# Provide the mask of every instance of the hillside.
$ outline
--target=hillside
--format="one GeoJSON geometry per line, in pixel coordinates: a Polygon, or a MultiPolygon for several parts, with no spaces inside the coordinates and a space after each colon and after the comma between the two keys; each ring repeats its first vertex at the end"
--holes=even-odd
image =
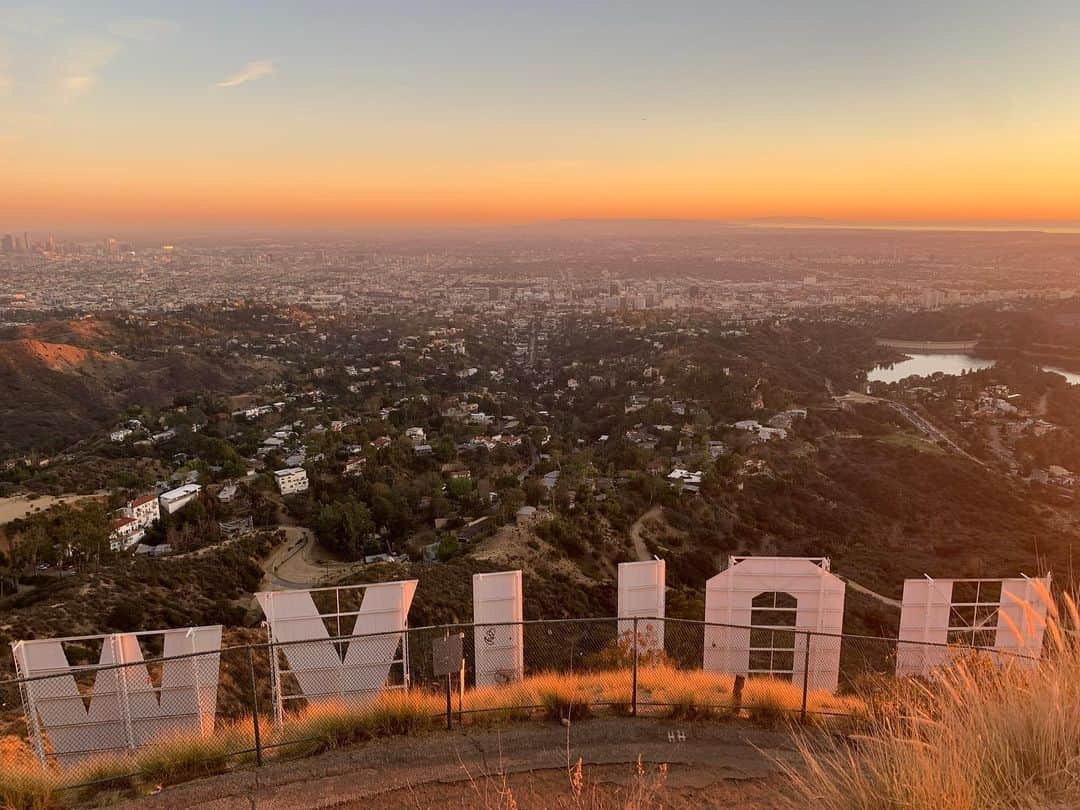
{"type": "Polygon", "coordinates": [[[118,358],[108,356],[95,350],[63,343],[54,343],[33,339],[21,339],[0,344],[0,365],[15,373],[30,371],[35,367],[43,366],[51,371],[77,373],[89,376],[110,371],[110,367],[115,368],[120,362],[118,358]]]}
{"type": "Polygon", "coordinates": [[[0,343],[0,388],[5,392],[0,404],[0,455],[24,449],[54,448],[81,437],[112,416],[115,407],[114,390],[134,373],[133,365],[121,359],[71,345],[22,339],[0,343]]]}
{"type": "Polygon", "coordinates": [[[50,319],[31,324],[22,325],[14,329],[9,337],[70,344],[86,348],[98,348],[112,344],[123,332],[118,323],[111,319],[100,317],[72,319],[50,319]]]}
{"type": "Polygon", "coordinates": [[[157,406],[171,404],[177,394],[207,391],[236,392],[247,380],[260,377],[251,364],[212,352],[202,341],[214,338],[213,330],[195,326],[181,319],[146,330],[143,325],[110,320],[54,320],[7,330],[7,340],[0,340],[0,389],[5,394],[0,401],[0,457],[30,450],[55,452],[108,427],[128,405],[157,406]]]}

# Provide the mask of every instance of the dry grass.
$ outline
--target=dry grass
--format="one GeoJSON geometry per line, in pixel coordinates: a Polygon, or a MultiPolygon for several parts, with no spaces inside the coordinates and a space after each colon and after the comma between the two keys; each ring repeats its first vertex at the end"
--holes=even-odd
{"type": "Polygon", "coordinates": [[[57,778],[53,775],[38,769],[26,770],[5,768],[0,774],[0,807],[12,810],[42,810],[54,806],[54,795],[57,788],[57,778]]]}
{"type": "Polygon", "coordinates": [[[216,729],[214,734],[203,737],[177,736],[139,752],[133,759],[134,768],[130,771],[139,774],[139,781],[145,784],[173,784],[195,778],[221,773],[228,769],[230,762],[250,760],[254,755],[236,753],[250,750],[254,746],[253,723],[248,719],[216,729]]]}
{"type": "Polygon", "coordinates": [[[0,772],[0,806],[20,810],[57,807],[64,801],[83,801],[106,794],[131,795],[160,785],[176,783],[226,771],[235,752],[252,747],[252,724],[248,722],[218,729],[215,734],[205,737],[178,736],[165,739],[134,754],[109,754],[90,759],[77,766],[61,771],[43,768],[32,758],[5,759],[0,772]]]}
{"type": "MultiPolygon", "coordinates": [[[[83,800],[103,794],[136,795],[151,788],[224,772],[237,763],[253,759],[254,738],[251,718],[221,727],[207,737],[175,736],[133,754],[103,756],[63,773],[41,768],[22,742],[10,746],[0,765],[0,806],[20,809],[56,807],[58,797],[83,800]],[[83,789],[72,787],[89,782],[96,783],[83,789]]],[[[409,734],[440,726],[446,700],[442,694],[416,689],[381,692],[367,699],[310,706],[288,717],[281,728],[274,728],[268,718],[261,720],[267,756],[297,756],[335,749],[385,736],[409,734]]],[[[579,673],[538,673],[515,683],[471,689],[462,697],[465,723],[486,724],[526,720],[538,715],[552,720],[574,722],[602,710],[625,715],[632,711],[632,674],[628,668],[579,673]]],[[[730,716],[733,677],[699,670],[681,670],[663,662],[638,668],[639,712],[686,719],[730,716]]],[[[766,722],[798,717],[802,690],[789,683],[756,678],[746,683],[742,704],[749,718],[766,722]]],[[[812,692],[809,707],[811,713],[833,705],[843,711],[856,711],[862,703],[812,692]]]]}
{"type": "Polygon", "coordinates": [[[681,670],[666,664],[640,668],[638,674],[639,702],[645,705],[656,704],[674,718],[689,719],[719,716],[730,713],[734,678],[729,675],[701,670],[681,670]]]}
{"type": "MultiPolygon", "coordinates": [[[[335,702],[316,705],[288,718],[281,728],[275,730],[267,742],[271,744],[299,741],[296,745],[310,753],[338,748],[383,736],[409,734],[434,725],[436,716],[445,710],[444,700],[436,694],[416,690],[408,692],[396,690],[376,694],[367,699],[342,703],[335,702]]],[[[295,747],[290,744],[289,748],[295,753],[295,747]]]]}
{"type": "Polygon", "coordinates": [[[632,781],[627,794],[613,801],[604,796],[595,785],[590,785],[580,757],[568,770],[569,782],[569,798],[559,805],[578,810],[644,810],[651,807],[660,810],[664,807],[663,791],[666,784],[668,769],[666,763],[653,768],[646,768],[639,754],[636,762],[632,781]]]}
{"type": "MultiPolygon", "coordinates": [[[[984,655],[963,656],[925,682],[901,682],[891,687],[891,700],[874,700],[866,732],[848,742],[799,739],[802,765],[788,770],[799,793],[799,804],[835,810],[891,808],[949,810],[1016,807],[1063,808],[1080,806],[1080,637],[1062,627],[1080,627],[1080,617],[1072,600],[1066,598],[1064,616],[1058,614],[1048,593],[1042,595],[1050,606],[1047,624],[1048,651],[1039,662],[1010,661],[1000,665],[984,655]]],[[[1039,621],[1030,610],[1026,621],[1039,621]]]]}

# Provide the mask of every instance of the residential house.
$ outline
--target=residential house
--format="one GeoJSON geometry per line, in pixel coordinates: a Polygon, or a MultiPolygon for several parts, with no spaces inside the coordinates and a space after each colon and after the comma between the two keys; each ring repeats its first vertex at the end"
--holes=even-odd
{"type": "Polygon", "coordinates": [[[181,509],[197,498],[202,488],[199,484],[190,483],[162,493],[158,498],[161,510],[162,509],[169,514],[173,514],[181,509]]]}
{"type": "Polygon", "coordinates": [[[291,467],[275,471],[275,481],[280,493],[284,496],[300,493],[307,491],[309,484],[306,470],[301,467],[291,467]]]}

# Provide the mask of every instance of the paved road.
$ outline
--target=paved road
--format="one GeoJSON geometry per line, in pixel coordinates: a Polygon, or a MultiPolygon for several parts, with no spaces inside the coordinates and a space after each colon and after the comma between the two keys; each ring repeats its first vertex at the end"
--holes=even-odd
{"type": "Polygon", "coordinates": [[[973,456],[958,445],[938,427],[905,405],[891,400],[882,400],[902,415],[917,428],[932,438],[940,442],[953,452],[981,466],[987,466],[984,462],[973,456]]]}
{"type": "Polygon", "coordinates": [[[917,429],[932,439],[938,441],[951,451],[981,466],[987,466],[985,462],[973,456],[962,448],[943,431],[924,417],[902,403],[856,392],[850,390],[847,394],[833,397],[837,402],[848,402],[856,404],[882,403],[897,411],[917,429]]]}
{"type": "Polygon", "coordinates": [[[667,763],[700,785],[739,780],[778,780],[778,761],[796,762],[789,734],[736,723],[720,724],[640,719],[594,719],[566,728],[553,723],[524,723],[497,730],[476,729],[383,739],[363,746],[290,762],[272,763],[257,771],[253,769],[171,787],[154,796],[120,805],[131,810],[174,810],[179,807],[198,807],[207,810],[250,810],[254,808],[324,808],[338,806],[370,807],[382,805],[381,796],[421,785],[462,783],[486,775],[564,770],[580,756],[586,767],[634,763],[640,755],[643,763],[667,763]]]}

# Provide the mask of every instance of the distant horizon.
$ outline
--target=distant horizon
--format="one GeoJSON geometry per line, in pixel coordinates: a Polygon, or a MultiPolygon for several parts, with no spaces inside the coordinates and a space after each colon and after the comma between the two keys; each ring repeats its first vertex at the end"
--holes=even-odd
{"type": "Polygon", "coordinates": [[[239,238],[246,239],[279,238],[376,237],[382,235],[397,237],[418,237],[476,233],[507,234],[517,230],[602,230],[606,227],[625,227],[662,228],[666,226],[684,231],[722,229],[745,230],[866,231],[980,233],[1080,234],[1080,221],[1019,221],[857,222],[806,217],[768,217],[740,220],[641,217],[539,219],[516,222],[375,222],[348,224],[332,223],[306,223],[293,225],[221,224],[195,226],[187,224],[146,226],[114,224],[110,225],[34,226],[14,227],[0,222],[0,236],[9,234],[20,239],[27,233],[32,242],[40,242],[50,236],[60,240],[83,241],[106,238],[159,239],[239,238]]]}

